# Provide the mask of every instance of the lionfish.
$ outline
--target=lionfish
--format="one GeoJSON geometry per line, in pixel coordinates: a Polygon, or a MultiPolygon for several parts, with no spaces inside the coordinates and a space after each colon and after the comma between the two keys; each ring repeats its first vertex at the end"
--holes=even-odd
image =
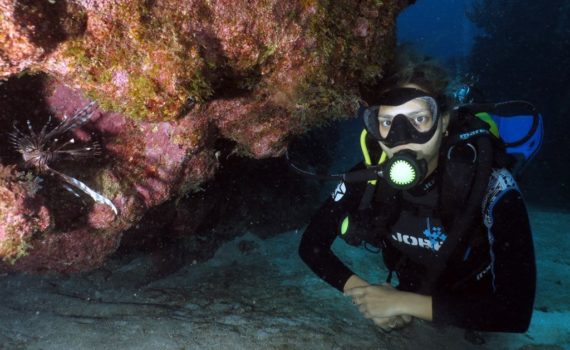
{"type": "Polygon", "coordinates": [[[41,174],[51,174],[59,178],[65,182],[64,187],[76,195],[78,195],[68,185],[80,190],[89,196],[96,202],[101,203],[110,207],[117,216],[119,211],[109,199],[93,190],[82,182],[55,169],[49,165],[57,160],[66,159],[75,159],[88,156],[95,156],[101,154],[101,148],[97,142],[93,142],[85,146],[75,146],[75,140],[73,137],[64,142],[60,140],[66,135],[65,134],[87,123],[94,114],[95,106],[95,102],[92,102],[69,118],[65,118],[54,128],[48,131],[48,127],[51,121],[51,116],[38,134],[35,132],[29,120],[27,120],[27,125],[29,133],[25,133],[18,129],[15,123],[13,124],[14,131],[9,134],[10,141],[17,152],[21,153],[26,166],[33,168],[41,174]]]}

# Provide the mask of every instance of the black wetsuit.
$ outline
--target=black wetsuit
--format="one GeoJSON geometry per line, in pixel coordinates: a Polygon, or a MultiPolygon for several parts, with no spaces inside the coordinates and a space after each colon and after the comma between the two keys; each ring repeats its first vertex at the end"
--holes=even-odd
{"type": "MultiPolygon", "coordinates": [[[[474,225],[474,239],[452,252],[446,251],[446,234],[437,211],[438,185],[418,195],[403,193],[399,201],[405,203],[399,207],[396,219],[392,221],[380,238],[385,264],[397,273],[400,283],[398,289],[432,296],[433,322],[482,331],[525,332],[529,326],[534,302],[536,278],[534,250],[530,227],[526,208],[517,185],[509,172],[501,168],[493,171],[485,197],[481,206],[479,225],[474,225]],[[429,275],[430,269],[438,259],[448,259],[445,270],[435,282],[427,285],[425,276],[429,275]]],[[[331,245],[339,235],[342,221],[349,215],[357,212],[366,185],[341,183],[331,198],[327,200],[316,214],[304,233],[299,249],[300,257],[318,276],[340,291],[353,272],[332,253],[331,245]]],[[[374,212],[381,212],[382,208],[373,208],[374,212]]]]}

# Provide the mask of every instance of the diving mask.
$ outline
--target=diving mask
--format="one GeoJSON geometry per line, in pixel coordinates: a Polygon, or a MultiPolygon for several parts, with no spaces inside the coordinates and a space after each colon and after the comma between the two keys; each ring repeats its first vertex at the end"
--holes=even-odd
{"type": "Polygon", "coordinates": [[[437,128],[439,118],[438,103],[434,97],[421,90],[412,88],[396,88],[381,96],[379,105],[370,107],[364,110],[362,115],[367,130],[370,135],[390,148],[405,144],[411,143],[422,144],[428,142],[433,136],[437,128]],[[383,113],[381,106],[400,106],[412,101],[415,102],[412,106],[410,113],[393,115],[383,113]]]}

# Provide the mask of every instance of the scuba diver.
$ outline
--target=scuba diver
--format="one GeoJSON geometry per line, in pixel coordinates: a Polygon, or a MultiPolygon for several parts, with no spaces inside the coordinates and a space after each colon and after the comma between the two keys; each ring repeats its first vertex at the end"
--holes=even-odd
{"type": "Polygon", "coordinates": [[[385,331],[400,328],[410,323],[414,318],[476,331],[526,332],[530,323],[535,295],[536,275],[534,248],[527,210],[513,173],[513,157],[505,152],[504,142],[491,130],[497,127],[491,120],[469,108],[452,108],[452,101],[446,92],[449,80],[445,69],[432,60],[415,60],[406,54],[397,56],[390,71],[394,73],[382,81],[372,97],[365,97],[370,105],[359,110],[365,126],[361,141],[365,160],[344,175],[333,194],[319,209],[304,232],[299,248],[299,255],[312,271],[329,284],[351,298],[363,315],[385,331]],[[349,244],[379,247],[389,273],[385,284],[373,285],[348,268],[330,249],[337,236],[345,239],[349,244]]]}

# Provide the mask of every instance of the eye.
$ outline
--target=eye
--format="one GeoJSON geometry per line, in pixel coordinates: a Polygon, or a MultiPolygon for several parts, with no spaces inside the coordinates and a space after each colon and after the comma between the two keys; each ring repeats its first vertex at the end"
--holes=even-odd
{"type": "Polygon", "coordinates": [[[391,126],[392,122],[391,120],[387,119],[381,119],[380,122],[380,126],[384,128],[389,128],[391,126]]]}
{"type": "Polygon", "coordinates": [[[429,117],[424,115],[420,115],[413,118],[415,124],[417,125],[421,125],[427,123],[429,117]]]}

